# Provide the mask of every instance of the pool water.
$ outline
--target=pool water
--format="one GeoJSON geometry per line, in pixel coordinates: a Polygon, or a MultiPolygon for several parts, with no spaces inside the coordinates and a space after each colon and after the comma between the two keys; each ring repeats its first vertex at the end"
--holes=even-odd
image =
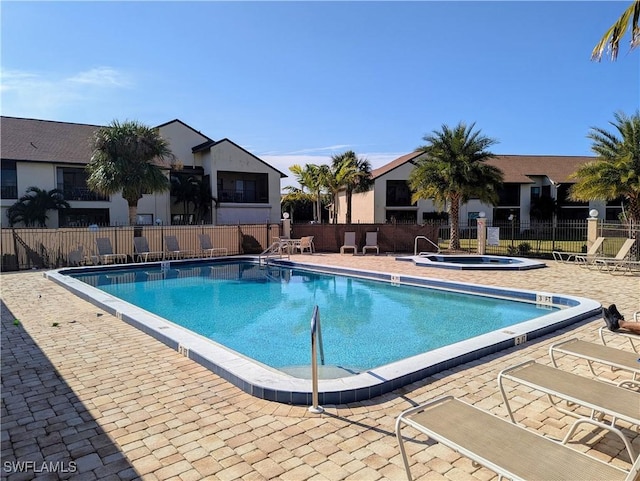
{"type": "Polygon", "coordinates": [[[552,306],[540,306],[532,303],[405,285],[316,272],[307,269],[271,266],[267,267],[247,262],[165,268],[148,266],[143,270],[112,270],[102,273],[73,274],[76,278],[273,368],[285,369],[310,363],[309,344],[309,326],[314,304],[319,306],[326,364],[341,367],[354,374],[542,316],[560,309],[552,306]]]}

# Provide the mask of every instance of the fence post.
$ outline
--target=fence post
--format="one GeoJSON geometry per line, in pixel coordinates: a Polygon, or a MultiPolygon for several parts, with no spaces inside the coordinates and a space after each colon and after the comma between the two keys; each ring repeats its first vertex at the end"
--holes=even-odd
{"type": "Polygon", "coordinates": [[[598,212],[596,209],[592,209],[589,213],[590,217],[587,220],[587,251],[592,245],[598,236],[597,234],[598,216],[598,212]]]}
{"type": "Polygon", "coordinates": [[[477,253],[480,255],[484,255],[486,252],[486,232],[487,234],[486,225],[486,219],[483,214],[477,218],[477,253]]]}

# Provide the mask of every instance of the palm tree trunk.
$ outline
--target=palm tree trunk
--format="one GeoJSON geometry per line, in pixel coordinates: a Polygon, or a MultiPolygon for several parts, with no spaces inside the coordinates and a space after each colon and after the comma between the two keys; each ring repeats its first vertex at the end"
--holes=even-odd
{"type": "Polygon", "coordinates": [[[352,191],[351,189],[347,189],[346,194],[346,216],[345,220],[346,224],[351,224],[352,220],[352,191]]]}
{"type": "Polygon", "coordinates": [[[128,205],[129,219],[129,225],[136,225],[137,217],[137,201],[135,205],[130,203],[128,205]]]}
{"type": "Polygon", "coordinates": [[[452,194],[450,201],[450,209],[449,213],[450,227],[450,244],[449,248],[452,250],[460,250],[459,229],[459,214],[460,198],[459,194],[452,194]]]}

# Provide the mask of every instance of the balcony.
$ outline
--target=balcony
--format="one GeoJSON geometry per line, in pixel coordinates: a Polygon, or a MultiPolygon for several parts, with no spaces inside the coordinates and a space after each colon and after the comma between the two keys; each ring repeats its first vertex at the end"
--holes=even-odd
{"type": "Polygon", "coordinates": [[[268,199],[267,196],[258,196],[255,190],[245,190],[225,189],[218,192],[219,197],[219,201],[225,203],[268,203],[268,199]]]}
{"type": "Polygon", "coordinates": [[[108,201],[110,197],[102,195],[96,193],[90,190],[86,187],[65,185],[58,184],[58,189],[62,191],[66,201],[108,201]]]}

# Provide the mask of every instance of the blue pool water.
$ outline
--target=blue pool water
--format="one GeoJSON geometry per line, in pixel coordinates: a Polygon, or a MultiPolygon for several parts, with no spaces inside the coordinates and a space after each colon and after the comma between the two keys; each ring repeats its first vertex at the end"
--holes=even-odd
{"type": "Polygon", "coordinates": [[[309,364],[309,324],[314,304],[319,306],[326,363],[356,372],[367,370],[489,332],[498,330],[557,311],[558,307],[542,306],[531,303],[404,285],[315,272],[306,269],[270,266],[266,268],[250,262],[233,262],[180,267],[162,270],[159,266],[101,272],[74,273],[73,277],[269,366],[279,369],[309,364]]]}

